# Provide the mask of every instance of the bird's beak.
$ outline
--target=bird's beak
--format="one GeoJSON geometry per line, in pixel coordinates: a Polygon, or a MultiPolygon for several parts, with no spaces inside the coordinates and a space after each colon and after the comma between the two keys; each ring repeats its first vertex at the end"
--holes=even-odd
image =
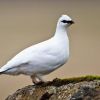
{"type": "Polygon", "coordinates": [[[74,21],[72,20],[68,22],[71,24],[74,24],[74,21]]]}
{"type": "Polygon", "coordinates": [[[69,24],[74,24],[74,21],[72,20],[66,22],[69,24]]]}
{"type": "Polygon", "coordinates": [[[76,22],[72,21],[71,20],[71,24],[74,24],[76,22]]]}

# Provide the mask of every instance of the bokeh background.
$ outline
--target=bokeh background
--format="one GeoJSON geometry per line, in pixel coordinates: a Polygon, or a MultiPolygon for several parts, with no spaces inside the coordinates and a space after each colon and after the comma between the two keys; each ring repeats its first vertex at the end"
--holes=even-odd
{"type": "MultiPolygon", "coordinates": [[[[44,77],[47,80],[51,80],[57,77],[60,78],[74,77],[78,76],[89,75],[100,75],[100,0],[25,0],[0,0],[0,66],[2,66],[15,55],[22,50],[27,47],[52,37],[55,31],[57,21],[59,17],[63,14],[67,14],[72,17],[72,18],[75,22],[76,23],[69,28],[70,48],[70,58],[67,64],[66,64],[62,67],[48,75],[44,77]]],[[[13,76],[1,75],[0,78],[0,100],[4,100],[8,95],[12,93],[18,89],[23,87],[32,83],[29,77],[27,76],[19,75],[21,76],[13,76]]]]}

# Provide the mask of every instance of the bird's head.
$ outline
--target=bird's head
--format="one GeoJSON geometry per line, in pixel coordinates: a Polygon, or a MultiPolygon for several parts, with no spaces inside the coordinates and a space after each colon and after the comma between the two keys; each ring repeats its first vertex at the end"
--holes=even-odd
{"type": "Polygon", "coordinates": [[[63,15],[59,18],[58,23],[59,25],[67,27],[73,24],[75,22],[67,15],[63,15]]]}

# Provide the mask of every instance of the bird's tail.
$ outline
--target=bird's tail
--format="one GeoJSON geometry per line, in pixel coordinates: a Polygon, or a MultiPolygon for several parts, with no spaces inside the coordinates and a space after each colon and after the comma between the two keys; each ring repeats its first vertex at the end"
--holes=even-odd
{"type": "Polygon", "coordinates": [[[0,69],[0,76],[2,73],[3,75],[5,71],[1,68],[0,69]]]}
{"type": "Polygon", "coordinates": [[[0,72],[0,75],[4,73],[2,72],[0,72]]]}

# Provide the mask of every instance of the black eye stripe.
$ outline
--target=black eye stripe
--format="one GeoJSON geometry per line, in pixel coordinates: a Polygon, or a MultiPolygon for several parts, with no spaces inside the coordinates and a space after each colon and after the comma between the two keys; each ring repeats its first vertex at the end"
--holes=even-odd
{"type": "Polygon", "coordinates": [[[69,21],[65,20],[60,21],[64,23],[72,24],[75,23],[71,20],[69,21]]]}
{"type": "Polygon", "coordinates": [[[60,22],[67,23],[67,20],[63,20],[60,22]]]}

